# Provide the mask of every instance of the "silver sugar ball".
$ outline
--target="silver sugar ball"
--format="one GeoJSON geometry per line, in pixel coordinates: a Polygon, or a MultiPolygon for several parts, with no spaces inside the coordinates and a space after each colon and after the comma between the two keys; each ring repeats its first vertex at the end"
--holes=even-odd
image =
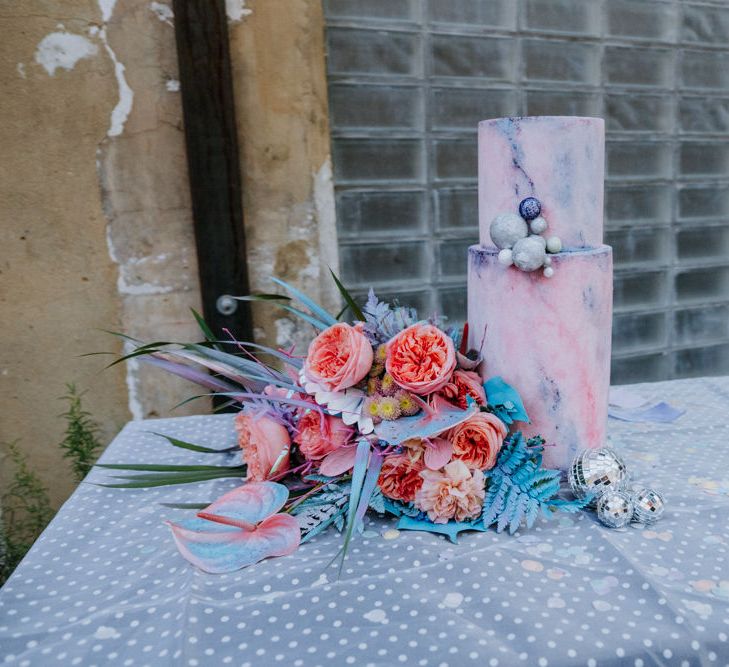
{"type": "Polygon", "coordinates": [[[633,521],[645,524],[651,524],[657,522],[663,515],[665,511],[665,501],[661,493],[653,489],[644,487],[634,489],[631,498],[634,506],[633,521]]]}
{"type": "Polygon", "coordinates": [[[549,278],[553,277],[554,273],[554,269],[550,266],[545,266],[543,273],[544,277],[549,278]]]}
{"type": "Polygon", "coordinates": [[[535,271],[543,266],[546,255],[545,247],[540,237],[529,236],[529,237],[518,240],[515,244],[512,250],[512,257],[514,265],[521,270],[528,272],[535,271]]]}
{"type": "Polygon", "coordinates": [[[612,448],[586,449],[574,458],[568,472],[568,481],[573,492],[579,499],[591,494],[595,496],[589,505],[594,507],[597,498],[607,491],[622,490],[628,485],[628,479],[626,465],[621,457],[612,448]]]}
{"type": "Polygon", "coordinates": [[[519,215],[512,213],[504,213],[495,217],[490,226],[490,232],[491,238],[495,246],[501,249],[507,249],[512,248],[517,241],[524,238],[528,235],[528,230],[527,223],[519,215]]]}
{"type": "Polygon", "coordinates": [[[519,207],[519,214],[526,220],[532,220],[538,217],[541,212],[541,203],[536,197],[527,197],[520,202],[519,207]]]}
{"type": "Polygon", "coordinates": [[[540,216],[531,221],[530,226],[531,232],[534,234],[540,234],[544,232],[547,228],[547,222],[544,218],[540,216]]]}
{"type": "Polygon", "coordinates": [[[547,267],[551,266],[552,264],[552,258],[548,256],[546,256],[544,262],[544,266],[547,267]]]}
{"type": "Polygon", "coordinates": [[[598,519],[605,525],[611,528],[621,528],[627,525],[632,519],[634,511],[634,506],[630,494],[624,491],[610,491],[605,493],[598,499],[596,511],[598,519]]]}

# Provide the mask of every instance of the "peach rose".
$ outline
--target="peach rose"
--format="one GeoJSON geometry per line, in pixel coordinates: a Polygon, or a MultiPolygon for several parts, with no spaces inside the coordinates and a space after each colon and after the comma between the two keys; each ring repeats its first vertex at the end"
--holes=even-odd
{"type": "Polygon", "coordinates": [[[298,433],[294,438],[306,460],[319,460],[335,450],[348,444],[353,434],[353,429],[345,424],[341,418],[326,414],[322,415],[318,410],[312,409],[300,417],[298,424],[298,433]]]}
{"type": "Polygon", "coordinates": [[[420,323],[408,327],[389,341],[387,353],[386,370],[400,387],[419,395],[425,395],[438,391],[448,382],[456,366],[455,350],[453,340],[434,325],[420,323]]]}
{"type": "Polygon", "coordinates": [[[486,405],[486,397],[481,379],[477,373],[458,369],[453,374],[448,383],[441,389],[440,393],[448,400],[462,409],[466,409],[468,406],[467,397],[471,397],[478,405],[486,405]]]}
{"type": "Polygon", "coordinates": [[[361,331],[345,323],[338,323],[321,332],[310,344],[304,366],[305,376],[328,391],[340,391],[353,386],[363,379],[369,372],[373,362],[373,350],[369,341],[361,331]]]}
{"type": "Polygon", "coordinates": [[[424,468],[422,458],[415,460],[407,453],[388,455],[383,462],[378,482],[383,494],[389,498],[406,502],[412,502],[423,483],[423,479],[420,474],[424,468]]]}
{"type": "Polygon", "coordinates": [[[451,429],[446,437],[453,443],[453,458],[461,461],[472,469],[487,470],[493,468],[496,462],[499,451],[507,434],[507,429],[503,422],[491,413],[481,412],[475,414],[464,422],[451,429]]]}
{"type": "Polygon", "coordinates": [[[482,505],[485,495],[485,482],[483,474],[480,470],[470,471],[462,461],[454,460],[445,466],[442,471],[424,470],[420,473],[424,483],[416,494],[414,503],[417,508],[427,513],[430,520],[436,523],[447,523],[451,518],[459,522],[477,518],[482,510],[482,505]]]}
{"type": "Polygon", "coordinates": [[[238,414],[235,419],[235,426],[238,433],[238,441],[243,453],[243,458],[247,466],[247,479],[251,481],[263,481],[269,477],[272,469],[283,453],[284,455],[277,467],[275,472],[283,472],[287,470],[289,463],[290,437],[287,428],[274,419],[264,414],[253,414],[243,411],[238,414]]]}

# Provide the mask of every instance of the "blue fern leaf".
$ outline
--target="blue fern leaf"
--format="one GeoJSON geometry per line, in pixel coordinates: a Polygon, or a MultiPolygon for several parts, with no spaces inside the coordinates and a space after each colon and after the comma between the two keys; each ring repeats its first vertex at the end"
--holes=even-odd
{"type": "Polygon", "coordinates": [[[561,487],[561,472],[556,470],[542,468],[542,456],[544,448],[544,440],[539,436],[525,440],[521,433],[517,432],[509,436],[505,441],[494,468],[486,473],[488,486],[483,505],[482,520],[485,528],[495,524],[497,532],[501,532],[508,527],[511,534],[515,533],[524,522],[529,528],[534,524],[540,512],[550,518],[556,511],[577,511],[590,501],[569,501],[558,498],[561,487]]]}
{"type": "Polygon", "coordinates": [[[518,529],[526,515],[526,508],[530,498],[525,493],[520,493],[517,500],[514,504],[514,509],[510,518],[509,527],[509,533],[513,535],[518,529]]]}
{"type": "Polygon", "coordinates": [[[550,508],[560,511],[571,513],[577,512],[587,507],[593,498],[593,494],[590,494],[584,498],[572,500],[557,499],[549,503],[550,508]]]}
{"type": "Polygon", "coordinates": [[[531,528],[534,524],[537,518],[538,518],[540,505],[539,501],[534,498],[529,498],[527,503],[526,514],[526,522],[527,528],[531,528]]]}
{"type": "Polygon", "coordinates": [[[496,521],[503,510],[505,497],[508,490],[508,485],[503,483],[503,477],[501,483],[490,487],[490,491],[485,500],[484,509],[482,517],[484,526],[488,527],[496,521]]]}

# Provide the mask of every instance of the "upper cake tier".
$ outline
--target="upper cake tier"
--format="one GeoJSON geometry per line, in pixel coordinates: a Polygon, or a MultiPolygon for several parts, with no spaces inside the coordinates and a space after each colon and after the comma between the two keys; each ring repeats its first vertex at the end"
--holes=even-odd
{"type": "Polygon", "coordinates": [[[549,225],[544,236],[560,236],[564,248],[596,247],[601,245],[603,235],[604,121],[598,118],[545,116],[541,117],[521,117],[486,120],[479,123],[478,151],[479,209],[480,244],[494,247],[489,231],[492,220],[501,213],[517,213],[520,202],[527,197],[536,197],[542,204],[541,214],[549,225]]]}

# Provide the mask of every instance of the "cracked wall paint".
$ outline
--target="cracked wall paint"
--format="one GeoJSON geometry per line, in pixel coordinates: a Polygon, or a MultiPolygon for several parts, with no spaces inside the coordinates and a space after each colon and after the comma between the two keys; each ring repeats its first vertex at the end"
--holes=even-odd
{"type": "MultiPolygon", "coordinates": [[[[230,39],[237,121],[240,140],[249,274],[252,291],[270,292],[274,288],[269,279],[273,275],[287,281],[308,294],[332,312],[339,312],[341,299],[326,267],[337,269],[338,259],[331,174],[327,95],[324,55],[324,21],[321,4],[305,0],[252,0],[242,8],[252,7],[254,11],[238,22],[230,21],[230,39]],[[286,49],[276,48],[285,43],[286,49]]],[[[269,305],[253,304],[256,340],[294,348],[303,354],[314,331],[294,316],[288,317],[269,305]]]]}
{"type": "MultiPolygon", "coordinates": [[[[120,0],[103,8],[105,21],[97,34],[113,61],[122,103],[128,88],[128,104],[122,109],[118,104],[111,128],[99,146],[97,164],[103,209],[107,222],[107,251],[116,267],[116,284],[124,333],[140,340],[189,340],[197,335],[196,326],[189,314],[189,308],[201,309],[182,125],[181,102],[178,95],[170,95],[179,84],[174,33],[164,19],[173,17],[163,3],[143,4],[120,0]]],[[[198,392],[192,385],[135,360],[125,365],[128,407],[134,419],[148,418],[168,413],[172,406],[198,392]]],[[[175,415],[198,413],[207,408],[205,403],[196,402],[177,411],[175,415]]]]}
{"type": "Polygon", "coordinates": [[[225,3],[227,17],[230,22],[240,22],[244,17],[249,16],[252,12],[252,10],[246,7],[246,0],[226,0],[225,3]]]}
{"type": "Polygon", "coordinates": [[[150,9],[156,16],[159,20],[173,27],[174,11],[169,5],[158,2],[152,2],[150,5],[150,9]]]}
{"type": "MultiPolygon", "coordinates": [[[[57,69],[61,68],[69,71],[73,69],[79,60],[91,57],[98,53],[98,47],[84,36],[64,31],[49,33],[38,43],[35,53],[35,61],[44,68],[50,76],[54,76],[57,69]]],[[[24,71],[19,68],[19,72],[24,76],[24,71]]]]}

